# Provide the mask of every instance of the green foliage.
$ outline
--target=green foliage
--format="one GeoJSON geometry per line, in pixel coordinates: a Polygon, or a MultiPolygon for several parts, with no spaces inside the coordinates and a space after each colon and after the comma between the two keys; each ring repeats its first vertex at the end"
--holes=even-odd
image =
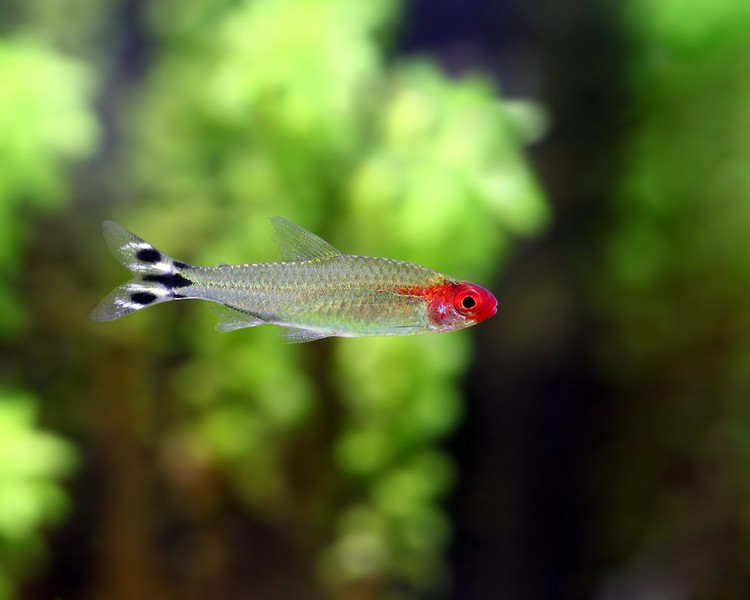
{"type": "Polygon", "coordinates": [[[750,204],[745,200],[750,186],[746,165],[750,153],[750,142],[737,126],[738,119],[742,120],[750,94],[750,86],[741,76],[750,66],[747,38],[735,26],[737,16],[728,6],[696,2],[696,11],[686,11],[682,17],[667,9],[672,3],[641,2],[632,8],[632,16],[641,19],[633,37],[640,42],[643,60],[634,66],[633,80],[640,106],[640,127],[634,131],[628,150],[634,158],[619,195],[617,208],[620,227],[611,238],[609,252],[614,277],[642,301],[627,318],[652,319],[650,326],[622,330],[643,331],[647,339],[628,342],[656,349],[663,344],[683,344],[683,336],[654,335],[654,331],[684,331],[684,335],[706,335],[713,325],[710,321],[690,319],[687,313],[706,314],[701,308],[716,303],[731,311],[736,302],[745,303],[743,290],[750,282],[750,269],[741,248],[750,224],[750,204]],[[697,281],[715,297],[704,298],[697,287],[684,299],[697,304],[674,312],[673,296],[697,281]],[[700,50],[706,37],[715,40],[711,51],[697,57],[683,55],[684,49],[700,50]]]}
{"type": "MultiPolygon", "coordinates": [[[[219,335],[209,308],[188,302],[156,307],[107,326],[85,327],[86,303],[102,293],[86,289],[93,255],[112,268],[112,285],[125,276],[96,238],[96,252],[71,239],[58,264],[46,261],[66,234],[56,222],[35,237],[35,253],[27,253],[35,221],[70,205],[70,191],[123,205],[101,207],[101,217],[116,218],[172,255],[201,265],[276,259],[267,217],[279,213],[317,232],[344,251],[411,260],[492,287],[517,237],[535,235],[548,221],[547,206],[523,156],[523,146],[544,134],[544,112],[529,102],[506,102],[495,85],[481,74],[450,79],[428,59],[393,60],[383,51],[404,4],[393,0],[152,0],[140,3],[91,0],[8,0],[2,32],[27,21],[0,42],[0,338],[5,350],[0,391],[0,598],[17,596],[22,582],[44,561],[44,530],[64,517],[68,502],[61,481],[76,465],[72,446],[35,423],[79,418],[101,461],[91,474],[112,478],[99,488],[91,581],[129,583],[113,591],[136,597],[161,596],[174,577],[197,597],[214,594],[236,574],[236,550],[274,554],[268,560],[269,597],[413,599],[445,583],[444,550],[453,528],[441,505],[456,479],[455,466],[441,445],[463,416],[462,381],[472,360],[471,331],[408,338],[327,340],[304,346],[283,345],[272,326],[219,335]],[[107,75],[108,150],[84,177],[70,179],[69,164],[92,154],[99,132],[89,103],[96,69],[107,75]],[[189,542],[153,560],[175,527],[189,542]],[[85,398],[84,416],[71,416],[70,401],[85,398]],[[31,305],[35,334],[22,339],[31,305]]],[[[591,228],[580,228],[592,285],[570,311],[554,282],[531,291],[561,324],[569,312],[597,325],[598,357],[616,397],[606,406],[609,447],[593,458],[601,554],[619,568],[629,561],[667,564],[670,577],[709,564],[714,578],[702,597],[745,597],[750,487],[750,321],[747,317],[750,141],[747,132],[750,3],[743,0],[637,0],[623,5],[622,19],[630,43],[626,86],[635,102],[628,107],[626,146],[600,149],[623,168],[600,252],[586,246],[591,228]],[[594,299],[598,319],[589,318],[585,298],[594,299]]],[[[591,74],[576,63],[570,78],[588,86],[591,74]]],[[[556,251],[570,240],[566,233],[549,240],[556,251]]],[[[570,45],[586,47],[596,35],[570,45]]]]}
{"type": "Polygon", "coordinates": [[[59,482],[60,478],[69,474],[75,465],[75,453],[71,445],[56,435],[41,431],[35,423],[37,419],[36,399],[28,394],[0,390],[0,598],[10,598],[15,596],[14,590],[20,579],[44,553],[42,528],[61,519],[68,507],[68,499],[59,482]]]}
{"type": "MultiPolygon", "coordinates": [[[[26,304],[17,287],[25,262],[25,246],[34,218],[59,209],[67,199],[68,187],[66,168],[71,160],[85,157],[92,151],[97,137],[96,124],[88,104],[91,84],[88,73],[82,64],[30,40],[0,39],[0,71],[3,81],[0,91],[0,267],[0,340],[5,344],[23,330],[26,322],[26,304]]],[[[60,479],[71,472],[76,461],[72,445],[55,435],[41,431],[35,423],[37,416],[37,399],[25,391],[9,391],[5,382],[0,389],[0,598],[15,598],[18,585],[44,555],[43,527],[60,520],[67,508],[68,501],[60,479]]]]}
{"type": "MultiPolygon", "coordinates": [[[[520,152],[523,145],[540,134],[544,119],[534,105],[504,103],[491,83],[479,75],[452,82],[424,59],[386,66],[377,42],[395,16],[395,2],[334,0],[272,0],[232,4],[195,0],[180,3],[164,0],[149,5],[159,44],[143,93],[129,116],[136,195],[145,199],[125,219],[129,226],[174,255],[201,265],[277,259],[266,217],[279,213],[317,232],[345,251],[401,258],[490,284],[515,236],[537,232],[548,218],[543,198],[520,152]]],[[[190,319],[180,343],[189,346],[191,359],[174,374],[174,390],[195,410],[174,433],[198,457],[220,466],[255,513],[279,521],[295,501],[288,482],[296,439],[311,435],[310,427],[334,427],[332,446],[316,447],[320,497],[341,498],[328,508],[320,537],[322,582],[337,589],[357,583],[387,590],[407,583],[415,593],[439,582],[442,551],[451,531],[439,503],[453,481],[453,467],[438,443],[456,427],[462,413],[458,384],[471,358],[467,333],[392,340],[360,339],[298,347],[282,345],[272,327],[217,336],[210,311],[195,308],[180,317],[190,319]],[[322,475],[333,468],[335,479],[322,475]]],[[[145,328],[158,317],[161,326],[176,313],[156,310],[141,316],[145,328]]]]}
{"type": "MultiPolygon", "coordinates": [[[[402,339],[361,339],[357,353],[343,343],[337,347],[335,363],[339,393],[347,408],[344,428],[335,448],[337,463],[343,474],[351,477],[362,486],[363,492],[355,511],[370,511],[379,528],[367,531],[370,542],[376,541],[384,552],[377,562],[369,565],[369,577],[408,582],[417,590],[438,582],[440,551],[449,538],[451,526],[439,509],[439,501],[454,481],[451,460],[437,449],[437,443],[456,426],[462,413],[461,400],[457,390],[457,381],[467,365],[469,349],[465,339],[457,336],[421,337],[402,339]]],[[[340,584],[359,577],[360,564],[350,556],[348,538],[364,535],[351,524],[325,555],[325,577],[329,584],[340,584]]]]}
{"type": "MultiPolygon", "coordinates": [[[[623,553],[669,551],[674,545],[695,544],[725,527],[750,533],[750,520],[721,498],[749,499],[746,478],[748,461],[747,402],[750,392],[747,303],[750,280],[750,263],[747,259],[747,233],[750,229],[750,138],[746,135],[747,109],[750,98],[750,41],[745,32],[749,6],[745,2],[665,2],[643,0],[629,5],[627,19],[636,52],[630,79],[637,109],[626,153],[627,169],[615,201],[617,227],[607,242],[607,276],[597,282],[601,309],[607,316],[609,334],[602,341],[601,353],[610,374],[626,394],[616,418],[628,432],[630,444],[613,445],[609,466],[622,475],[609,490],[612,530],[607,546],[623,553]],[[647,506],[640,501],[644,490],[656,490],[657,501],[647,506]]],[[[724,555],[712,568],[724,578],[722,592],[741,586],[724,555]]]]}
{"type": "Polygon", "coordinates": [[[96,125],[87,104],[90,87],[89,75],[81,64],[32,42],[0,39],[0,71],[3,75],[3,84],[0,88],[0,162],[3,166],[0,176],[0,282],[9,282],[0,285],[0,337],[21,329],[25,318],[22,304],[7,284],[17,279],[23,261],[18,259],[28,232],[28,217],[58,209],[66,197],[65,165],[67,161],[83,157],[92,151],[97,135],[96,125]]]}

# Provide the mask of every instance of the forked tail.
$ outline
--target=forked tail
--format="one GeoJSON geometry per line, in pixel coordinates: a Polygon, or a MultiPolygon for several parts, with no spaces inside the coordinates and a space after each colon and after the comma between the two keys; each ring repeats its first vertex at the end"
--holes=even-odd
{"type": "Polygon", "coordinates": [[[142,308],[170,300],[186,298],[186,290],[192,283],[183,273],[191,267],[164,254],[148,243],[123,227],[112,221],[104,221],[103,231],[106,242],[117,259],[134,274],[133,279],[115,289],[97,305],[90,315],[93,320],[101,322],[111,321],[142,308]]]}

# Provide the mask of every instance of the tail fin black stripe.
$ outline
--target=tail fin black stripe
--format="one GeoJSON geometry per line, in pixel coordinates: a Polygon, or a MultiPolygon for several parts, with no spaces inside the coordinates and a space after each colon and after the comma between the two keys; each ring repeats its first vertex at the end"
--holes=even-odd
{"type": "Polygon", "coordinates": [[[107,221],[102,225],[106,242],[118,260],[136,276],[132,279],[114,290],[91,312],[91,318],[97,321],[110,321],[145,307],[174,299],[186,298],[186,294],[178,294],[175,290],[189,287],[193,283],[179,271],[189,269],[190,265],[176,260],[161,252],[144,240],[121,226],[111,221],[107,221]]]}
{"type": "Polygon", "coordinates": [[[182,288],[192,285],[192,282],[181,274],[176,272],[169,272],[171,273],[157,274],[146,274],[141,278],[145,281],[158,283],[171,290],[182,288]]]}

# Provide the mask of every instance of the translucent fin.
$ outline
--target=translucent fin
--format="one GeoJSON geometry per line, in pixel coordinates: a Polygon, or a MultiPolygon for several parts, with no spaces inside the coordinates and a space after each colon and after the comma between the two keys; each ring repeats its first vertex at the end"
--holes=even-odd
{"type": "Polygon", "coordinates": [[[333,336],[334,334],[328,332],[324,332],[299,328],[293,328],[289,327],[284,329],[281,334],[285,343],[301,343],[313,341],[333,336]]]}
{"type": "Polygon", "coordinates": [[[105,221],[102,226],[105,240],[115,257],[128,269],[135,274],[134,278],[114,290],[97,305],[90,315],[91,319],[101,322],[111,321],[142,308],[167,301],[186,297],[186,288],[193,284],[186,273],[190,266],[165,255],[153,246],[123,227],[111,221],[105,221]]]}
{"type": "Polygon", "coordinates": [[[305,260],[329,258],[343,254],[340,251],[316,235],[296,224],[282,217],[271,217],[274,233],[273,240],[278,246],[284,260],[305,260]]]}
{"type": "Polygon", "coordinates": [[[242,310],[234,308],[230,306],[221,304],[214,304],[212,307],[219,320],[215,328],[218,331],[226,332],[238,330],[239,329],[252,327],[263,324],[267,322],[257,316],[242,310]]]}

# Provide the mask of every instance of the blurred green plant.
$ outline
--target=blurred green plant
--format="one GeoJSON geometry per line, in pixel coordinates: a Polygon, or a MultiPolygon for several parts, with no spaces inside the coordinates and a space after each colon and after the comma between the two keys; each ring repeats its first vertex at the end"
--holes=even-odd
{"type": "MultiPolygon", "coordinates": [[[[97,136],[96,123],[88,103],[92,80],[82,64],[28,39],[0,39],[0,71],[4,80],[0,90],[0,258],[0,344],[14,342],[27,325],[26,301],[21,296],[19,283],[25,263],[25,250],[35,219],[62,207],[67,200],[66,166],[70,160],[84,157],[93,150],[97,136]]],[[[36,424],[38,400],[35,396],[22,390],[4,365],[0,390],[0,598],[15,598],[21,581],[44,556],[43,527],[60,520],[67,507],[67,497],[60,480],[74,468],[74,450],[70,444],[54,434],[40,431],[36,424]]]]}
{"type": "Polygon", "coordinates": [[[7,599],[16,597],[17,587],[22,579],[44,556],[45,545],[42,535],[44,527],[61,520],[68,508],[68,498],[59,480],[72,472],[76,461],[76,454],[71,444],[57,436],[40,430],[37,425],[37,399],[27,393],[0,390],[0,598],[7,599]]]}
{"type": "Polygon", "coordinates": [[[0,162],[3,166],[0,176],[0,338],[21,331],[26,319],[24,307],[15,291],[23,261],[19,259],[29,235],[33,218],[60,208],[67,199],[66,162],[87,156],[93,149],[97,140],[97,127],[88,103],[92,82],[89,74],[81,63],[60,55],[38,43],[28,41],[0,39],[0,71],[3,75],[3,84],[0,88],[0,162]]]}
{"type": "Polygon", "coordinates": [[[595,282],[600,308],[607,324],[600,351],[606,369],[625,395],[612,420],[619,424],[610,453],[603,454],[607,472],[621,473],[607,484],[607,520],[611,525],[604,546],[622,558],[637,555],[684,556],[691,545],[704,557],[700,570],[691,561],[685,572],[709,571],[712,578],[692,582],[705,588],[688,593],[692,597],[746,597],[745,569],[734,570],[732,557],[746,556],[750,520],[744,507],[750,499],[750,488],[747,484],[750,380],[750,322],[747,310],[750,275],[746,238],[750,227],[750,137],[746,135],[750,97],[750,44],[745,25],[750,17],[750,5],[740,0],[718,3],[702,0],[687,2],[640,0],[627,6],[625,22],[634,50],[629,84],[635,100],[634,123],[625,152],[626,168],[614,207],[617,226],[607,241],[605,276],[595,282]],[[721,538],[720,548],[704,552],[705,541],[721,538]],[[654,503],[643,503],[646,490],[656,490],[654,503]]]}
{"type": "MultiPolygon", "coordinates": [[[[495,280],[515,235],[533,235],[547,222],[547,207],[522,155],[522,147],[542,133],[542,111],[528,103],[503,103],[496,88],[482,75],[449,81],[430,61],[418,59],[386,65],[379,44],[398,14],[396,1],[274,0],[218,4],[201,0],[159,0],[148,5],[156,41],[154,60],[144,89],[127,120],[138,202],[123,221],[173,254],[201,265],[275,259],[266,216],[280,214],[299,222],[346,251],[410,260],[488,284],[495,280]]],[[[408,597],[443,582],[442,551],[450,537],[450,524],[440,505],[454,478],[452,462],[438,446],[462,418],[460,382],[472,357],[467,334],[397,339],[344,340],[300,347],[282,345],[271,327],[220,336],[213,331],[210,311],[178,313],[156,309],[126,326],[149,329],[158,317],[162,329],[173,318],[175,338],[191,358],[173,372],[174,391],[194,408],[168,439],[196,460],[221,466],[239,495],[259,514],[280,523],[302,502],[311,512],[289,535],[320,549],[320,594],[344,598],[364,589],[380,598],[408,597]],[[301,451],[295,439],[308,439],[316,428],[334,436],[301,451]]]]}

